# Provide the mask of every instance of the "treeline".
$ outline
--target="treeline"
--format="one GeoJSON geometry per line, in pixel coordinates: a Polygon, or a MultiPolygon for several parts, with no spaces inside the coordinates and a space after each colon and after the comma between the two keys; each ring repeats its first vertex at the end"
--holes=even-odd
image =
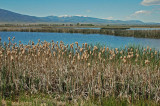
{"type": "Polygon", "coordinates": [[[160,30],[116,30],[100,29],[101,30],[93,29],[82,29],[66,28],[18,28],[14,27],[16,28],[11,27],[13,28],[9,28],[5,27],[7,28],[0,28],[0,31],[11,31],[26,32],[50,32],[65,33],[76,33],[91,34],[102,34],[111,35],[120,36],[131,37],[146,38],[151,38],[160,39],[160,30]]]}

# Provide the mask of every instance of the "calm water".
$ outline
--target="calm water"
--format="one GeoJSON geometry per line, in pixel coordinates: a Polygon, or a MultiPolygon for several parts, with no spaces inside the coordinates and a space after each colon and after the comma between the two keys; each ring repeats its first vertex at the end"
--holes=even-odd
{"type": "Polygon", "coordinates": [[[37,43],[39,38],[42,41],[47,40],[45,41],[51,42],[52,40],[56,42],[57,41],[62,41],[66,44],[70,44],[75,42],[78,41],[81,46],[83,42],[84,43],[90,43],[94,44],[99,43],[103,44],[112,48],[119,47],[124,47],[126,45],[130,44],[134,44],[143,46],[147,47],[146,46],[154,47],[156,49],[160,50],[160,39],[150,39],[142,38],[124,37],[112,36],[108,35],[92,34],[79,34],[73,33],[75,34],[67,33],[51,33],[33,32],[0,32],[0,37],[2,38],[2,42],[8,42],[8,37],[12,37],[11,38],[15,36],[15,42],[19,43],[17,42],[21,41],[24,44],[28,44],[29,40],[34,41],[36,43],[37,43]]]}
{"type": "Polygon", "coordinates": [[[126,29],[129,30],[160,30],[160,28],[129,28],[131,29],[126,29]]]}

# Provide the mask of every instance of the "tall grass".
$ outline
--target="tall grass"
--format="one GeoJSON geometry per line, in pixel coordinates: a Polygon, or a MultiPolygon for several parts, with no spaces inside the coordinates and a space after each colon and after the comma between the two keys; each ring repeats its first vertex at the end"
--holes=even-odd
{"type": "Polygon", "coordinates": [[[126,99],[129,103],[133,103],[138,100],[145,100],[154,101],[159,104],[160,100],[160,52],[148,47],[146,48],[138,47],[134,46],[126,47],[122,49],[117,48],[113,49],[96,45],[92,46],[85,43],[81,46],[76,42],[65,46],[63,42],[43,42],[39,40],[37,44],[31,43],[27,45],[22,44],[21,42],[18,44],[12,43],[15,38],[8,38],[9,42],[8,44],[4,43],[0,46],[0,91],[2,94],[2,98],[12,97],[13,99],[22,92],[27,92],[31,94],[44,93],[51,95],[55,94],[59,95],[63,94],[67,96],[69,100],[80,97],[85,98],[92,98],[96,100],[101,100],[102,97],[108,98],[112,97],[122,99],[126,99]]]}

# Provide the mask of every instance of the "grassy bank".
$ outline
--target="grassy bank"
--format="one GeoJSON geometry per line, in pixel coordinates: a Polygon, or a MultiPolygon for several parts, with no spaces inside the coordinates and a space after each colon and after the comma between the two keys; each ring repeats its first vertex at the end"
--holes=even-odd
{"type": "Polygon", "coordinates": [[[92,34],[103,34],[110,35],[121,36],[130,37],[145,38],[149,38],[160,39],[160,30],[109,30],[112,28],[107,29],[103,29],[99,30],[95,29],[82,29],[66,28],[57,28],[49,27],[37,28],[39,27],[35,28],[33,27],[29,28],[31,27],[20,28],[14,27],[16,28],[10,27],[2,27],[1,29],[0,27],[0,31],[12,31],[27,32],[51,32],[66,33],[77,33],[92,34]]]}
{"type": "Polygon", "coordinates": [[[20,95],[15,99],[17,100],[13,100],[9,98],[5,99],[0,98],[0,105],[11,106],[101,106],[126,106],[130,105],[135,106],[158,106],[156,105],[158,104],[153,101],[138,100],[133,102],[135,103],[131,103],[126,99],[117,99],[113,97],[107,98],[101,97],[103,98],[98,99],[90,98],[84,98],[78,97],[74,98],[71,100],[65,95],[64,94],[60,95],[55,95],[57,94],[52,95],[44,94],[38,93],[40,94],[24,94],[24,93],[20,95]]]}
{"type": "MultiPolygon", "coordinates": [[[[113,102],[117,104],[119,100],[124,101],[129,104],[134,104],[138,101],[144,100],[144,103],[152,102],[156,104],[160,103],[159,95],[160,93],[160,52],[148,47],[146,48],[132,46],[126,47],[123,49],[118,48],[112,49],[98,45],[88,45],[86,42],[82,45],[78,45],[78,42],[65,46],[63,42],[41,42],[40,39],[36,45],[31,41],[28,45],[18,44],[12,43],[14,40],[14,38],[9,38],[9,44],[1,43],[0,50],[0,91],[3,99],[9,98],[13,99],[20,96],[21,92],[25,93],[32,94],[32,95],[41,93],[43,94],[47,94],[51,96],[55,95],[61,97],[61,95],[65,95],[68,100],[73,102],[73,99],[79,98],[91,100],[96,100],[100,102],[104,98],[104,102],[110,98],[114,98],[113,102]]],[[[90,102],[94,104],[94,101],[90,102]]]]}

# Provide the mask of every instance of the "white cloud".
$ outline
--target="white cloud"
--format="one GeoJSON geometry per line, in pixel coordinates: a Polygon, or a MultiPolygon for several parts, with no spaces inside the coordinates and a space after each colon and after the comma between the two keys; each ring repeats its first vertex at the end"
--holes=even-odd
{"type": "Polygon", "coordinates": [[[146,6],[155,5],[160,5],[160,0],[143,0],[141,3],[141,4],[146,6]]]}
{"type": "Polygon", "coordinates": [[[89,16],[81,15],[76,15],[74,16],[83,17],[87,17],[89,16]]]}
{"type": "Polygon", "coordinates": [[[134,18],[143,17],[151,14],[152,12],[153,11],[140,10],[135,12],[129,16],[126,17],[127,20],[134,18]]]}
{"type": "Polygon", "coordinates": [[[69,15],[60,15],[62,16],[57,16],[60,17],[73,17],[69,15]]]}
{"type": "Polygon", "coordinates": [[[109,17],[105,18],[109,20],[113,19],[113,17],[111,16],[109,17]]]}
{"type": "Polygon", "coordinates": [[[144,15],[148,15],[151,14],[151,11],[142,10],[138,10],[140,11],[136,11],[134,14],[130,15],[133,16],[144,15]]]}

